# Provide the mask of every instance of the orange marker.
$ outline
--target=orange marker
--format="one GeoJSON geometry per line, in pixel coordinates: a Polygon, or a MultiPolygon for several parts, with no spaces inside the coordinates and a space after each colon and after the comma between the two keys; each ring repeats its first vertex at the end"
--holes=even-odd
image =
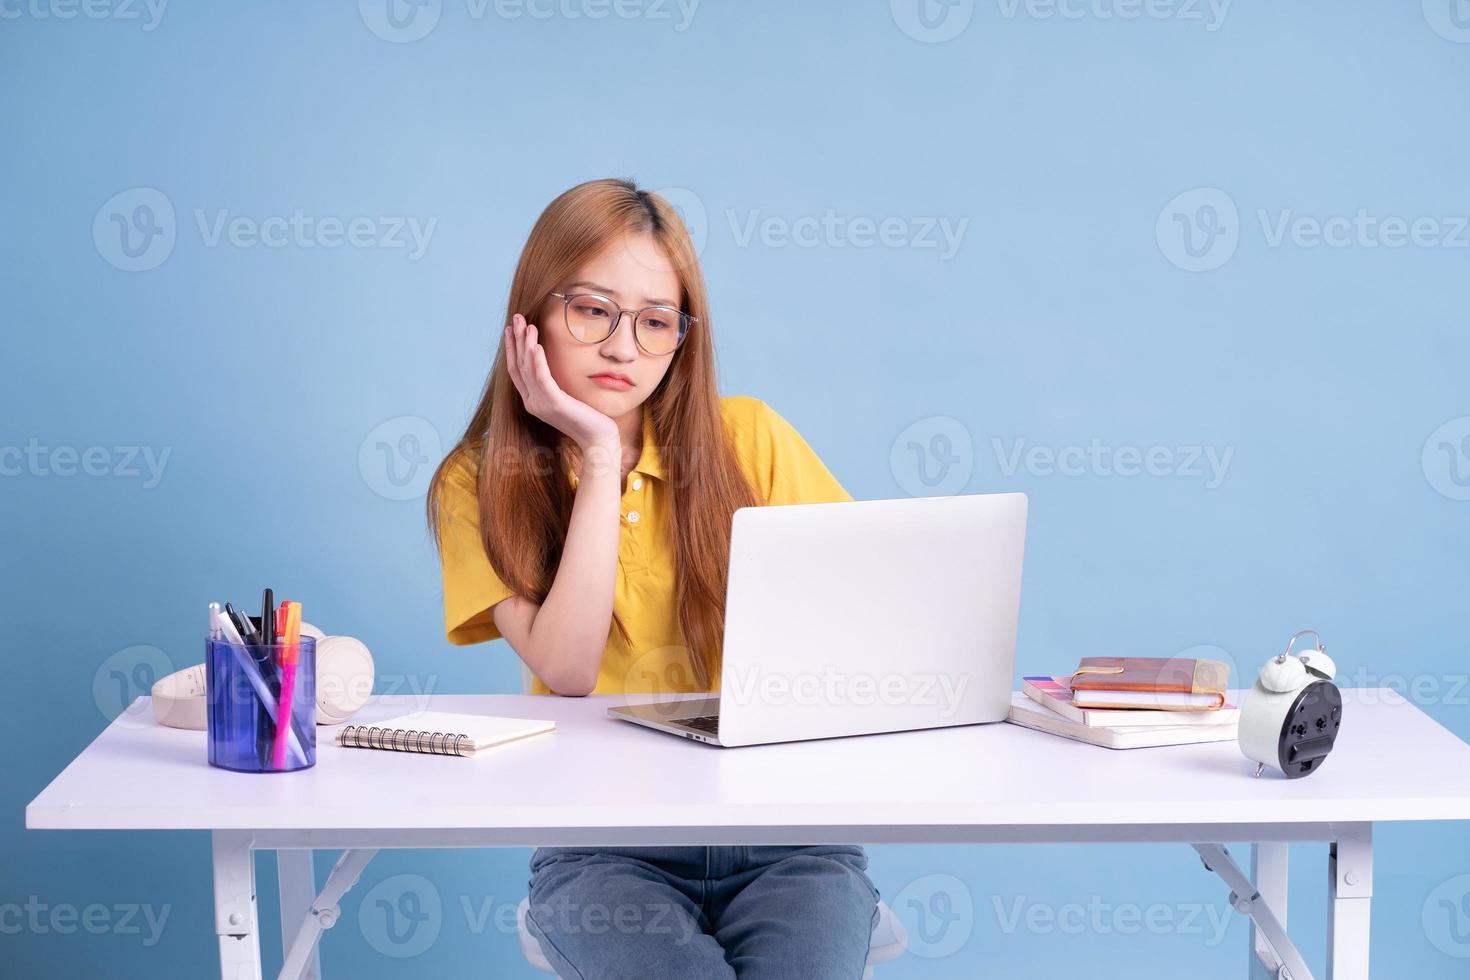
{"type": "Polygon", "coordinates": [[[278,769],[284,768],[290,727],[295,678],[299,655],[300,627],[300,602],[286,601],[281,604],[279,664],[282,672],[280,699],[277,706],[277,727],[272,753],[272,767],[278,769]]]}

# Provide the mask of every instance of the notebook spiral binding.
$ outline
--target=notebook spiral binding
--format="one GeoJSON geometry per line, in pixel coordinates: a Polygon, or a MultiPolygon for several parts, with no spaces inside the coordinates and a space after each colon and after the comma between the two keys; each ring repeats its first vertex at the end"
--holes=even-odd
{"type": "Polygon", "coordinates": [[[474,740],[467,734],[432,732],[404,729],[390,729],[376,726],[348,725],[338,733],[338,744],[346,747],[384,749],[446,755],[469,755],[473,748],[474,740]]]}

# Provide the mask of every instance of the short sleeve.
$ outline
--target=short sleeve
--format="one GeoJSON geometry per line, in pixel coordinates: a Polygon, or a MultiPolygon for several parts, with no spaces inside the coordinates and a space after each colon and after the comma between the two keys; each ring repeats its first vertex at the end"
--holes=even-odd
{"type": "Polygon", "coordinates": [[[490,613],[491,606],[515,594],[496,574],[484,550],[480,534],[475,470],[467,457],[461,455],[446,469],[440,497],[439,533],[446,634],[449,643],[465,645],[503,638],[490,613]]]}
{"type": "Polygon", "coordinates": [[[757,439],[758,457],[765,470],[763,475],[770,505],[831,502],[849,502],[853,499],[812,448],[789,422],[766,403],[757,400],[757,439]]]}

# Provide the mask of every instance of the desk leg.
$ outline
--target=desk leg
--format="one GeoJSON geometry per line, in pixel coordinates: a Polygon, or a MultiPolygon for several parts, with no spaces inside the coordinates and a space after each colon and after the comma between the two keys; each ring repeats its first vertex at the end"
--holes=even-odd
{"type": "Polygon", "coordinates": [[[212,831],[212,841],[215,905],[215,929],[218,938],[222,980],[262,980],[262,967],[257,914],[253,857],[253,835],[248,831],[212,831]]]}
{"type": "MultiPolygon", "coordinates": [[[[1287,842],[1258,842],[1253,845],[1252,866],[1252,882],[1261,899],[1275,914],[1283,931],[1287,929],[1289,851],[1287,842]]],[[[1248,979],[1253,980],[1276,980],[1276,974],[1269,964],[1276,963],[1276,956],[1265,935],[1252,918],[1250,931],[1248,979]]]]}
{"type": "MultiPolygon", "coordinates": [[[[1230,904],[1239,913],[1248,915],[1252,921],[1251,964],[1261,961],[1257,950],[1265,949],[1271,957],[1265,965],[1265,976],[1282,980],[1311,980],[1312,975],[1265,895],[1233,860],[1224,845],[1216,843],[1194,843],[1194,847],[1206,868],[1222,879],[1231,889],[1230,904]]],[[[1272,853],[1268,850],[1264,855],[1268,872],[1274,875],[1276,889],[1281,890],[1280,874],[1271,867],[1272,853]]]]}
{"type": "Polygon", "coordinates": [[[1329,846],[1329,904],[1327,920],[1327,972],[1329,980],[1369,980],[1369,943],[1372,884],[1372,824],[1347,824],[1329,846]]]}
{"type": "MultiPolygon", "coordinates": [[[[278,849],[277,853],[283,957],[289,952],[289,945],[303,921],[309,917],[317,894],[314,875],[313,849],[278,849]]],[[[313,947],[300,980],[319,980],[321,975],[319,949],[313,947]]]]}
{"type": "Polygon", "coordinates": [[[279,976],[280,980],[302,980],[306,977],[313,958],[317,955],[318,946],[323,930],[334,927],[340,916],[339,900],[358,882],[364,869],[377,853],[377,848],[350,848],[343,851],[329,875],[321,893],[310,898],[307,912],[297,924],[283,918],[283,926],[292,930],[279,976]]]}

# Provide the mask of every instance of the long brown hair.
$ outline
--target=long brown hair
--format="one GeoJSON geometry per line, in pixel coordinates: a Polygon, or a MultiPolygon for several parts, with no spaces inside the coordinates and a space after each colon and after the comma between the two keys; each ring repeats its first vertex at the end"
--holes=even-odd
{"type": "MultiPolygon", "coordinates": [[[[512,280],[504,324],[518,311],[534,321],[549,292],[564,284],[583,264],[625,234],[650,234],[676,267],[681,285],[681,308],[697,318],[646,405],[670,487],[676,574],[672,601],[697,684],[707,690],[719,674],[732,514],[737,508],[760,503],[743,472],[725,430],[718,393],[707,295],[693,243],[676,210],[663,198],[620,178],[585,182],[562,193],[541,213],[524,247],[512,280]]],[[[541,604],[549,592],[565,541],[575,494],[560,463],[572,447],[565,436],[527,411],[507,371],[503,338],[478,404],[464,433],[434,474],[427,497],[428,522],[437,544],[443,480],[458,456],[465,455],[476,473],[480,536],[493,571],[517,594],[541,604]]],[[[630,641],[626,626],[615,612],[612,620],[626,643],[630,641]]]]}

